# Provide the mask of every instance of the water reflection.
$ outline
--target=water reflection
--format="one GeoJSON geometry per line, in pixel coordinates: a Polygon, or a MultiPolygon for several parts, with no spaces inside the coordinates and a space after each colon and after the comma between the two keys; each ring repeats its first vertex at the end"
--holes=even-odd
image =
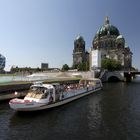
{"type": "Polygon", "coordinates": [[[112,83],[109,89],[108,86],[111,84],[106,84],[105,86],[106,90],[111,90],[109,91],[104,91],[101,102],[101,112],[102,116],[101,131],[104,138],[109,139],[115,139],[119,136],[120,139],[127,139],[127,124],[128,106],[128,101],[127,99],[128,97],[125,91],[124,84],[126,83],[118,83],[117,85],[119,88],[116,87],[116,83],[112,83]],[[113,92],[110,92],[111,91],[113,92]]]}

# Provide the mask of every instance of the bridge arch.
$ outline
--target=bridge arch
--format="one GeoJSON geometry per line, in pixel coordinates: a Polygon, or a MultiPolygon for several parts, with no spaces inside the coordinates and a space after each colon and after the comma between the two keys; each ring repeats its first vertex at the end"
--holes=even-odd
{"type": "Polygon", "coordinates": [[[111,82],[124,81],[124,72],[120,71],[103,71],[100,76],[100,78],[103,82],[107,82],[110,81],[111,82]]]}
{"type": "Polygon", "coordinates": [[[109,77],[108,78],[108,82],[119,82],[120,80],[121,79],[116,76],[111,76],[109,77]]]}

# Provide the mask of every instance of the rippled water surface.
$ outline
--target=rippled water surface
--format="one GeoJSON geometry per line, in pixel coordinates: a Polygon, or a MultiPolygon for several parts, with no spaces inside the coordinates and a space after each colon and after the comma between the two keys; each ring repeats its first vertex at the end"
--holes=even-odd
{"type": "Polygon", "coordinates": [[[17,113],[10,109],[7,102],[0,103],[0,140],[61,140],[140,140],[140,80],[137,80],[131,83],[108,83],[104,84],[103,90],[88,96],[82,98],[73,102],[57,108],[50,110],[46,110],[37,112],[27,113],[17,113]]]}

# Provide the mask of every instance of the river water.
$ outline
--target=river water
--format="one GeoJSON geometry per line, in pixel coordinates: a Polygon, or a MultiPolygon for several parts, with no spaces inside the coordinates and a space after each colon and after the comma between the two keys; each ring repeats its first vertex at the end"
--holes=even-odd
{"type": "Polygon", "coordinates": [[[15,112],[8,107],[8,102],[4,102],[0,103],[0,140],[61,140],[140,140],[140,80],[138,79],[131,83],[122,83],[124,82],[116,83],[105,83],[103,89],[103,90],[97,92],[92,95],[87,96],[75,101],[60,107],[50,110],[46,110],[37,112],[27,113],[19,113],[15,112]]]}

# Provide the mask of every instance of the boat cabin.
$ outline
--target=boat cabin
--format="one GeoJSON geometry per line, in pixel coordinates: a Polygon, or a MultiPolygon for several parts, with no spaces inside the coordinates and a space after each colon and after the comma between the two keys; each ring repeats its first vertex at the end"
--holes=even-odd
{"type": "Polygon", "coordinates": [[[25,99],[46,99],[54,94],[55,90],[53,86],[48,84],[44,84],[40,85],[33,85],[31,86],[29,91],[27,95],[26,94],[25,99]]]}
{"type": "Polygon", "coordinates": [[[29,91],[25,98],[25,99],[29,100],[33,100],[44,99],[48,100],[48,102],[52,102],[52,101],[54,102],[60,99],[60,94],[61,94],[63,90],[63,86],[58,83],[55,83],[51,84],[35,84],[31,86],[29,91]]]}

